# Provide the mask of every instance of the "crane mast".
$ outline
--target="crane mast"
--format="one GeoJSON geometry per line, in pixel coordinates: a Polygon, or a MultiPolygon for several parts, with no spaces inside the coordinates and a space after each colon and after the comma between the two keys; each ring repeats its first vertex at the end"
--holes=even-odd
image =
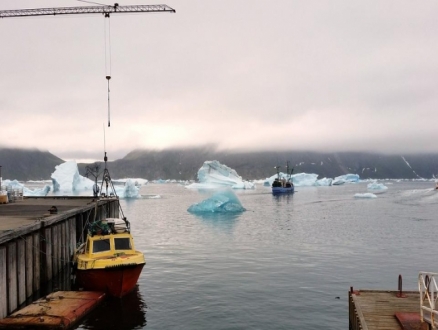
{"type": "Polygon", "coordinates": [[[26,17],[33,16],[69,15],[74,14],[103,14],[107,16],[114,13],[133,13],[148,12],[152,13],[161,12],[166,12],[175,13],[176,10],[166,5],[133,5],[121,6],[116,3],[112,6],[86,6],[70,7],[48,8],[28,9],[6,10],[0,11],[0,18],[26,17]]]}

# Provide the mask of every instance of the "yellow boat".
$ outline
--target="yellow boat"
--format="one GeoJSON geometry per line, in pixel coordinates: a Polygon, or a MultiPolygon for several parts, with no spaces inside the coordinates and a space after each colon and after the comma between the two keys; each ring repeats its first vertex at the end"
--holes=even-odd
{"type": "Polygon", "coordinates": [[[75,253],[74,258],[74,263],[76,270],[76,281],[79,287],[85,290],[100,291],[105,292],[113,296],[121,297],[133,290],[137,282],[141,272],[146,262],[142,252],[135,250],[133,238],[129,231],[129,224],[126,220],[110,218],[95,223],[89,231],[85,243],[80,246],[75,253]]]}

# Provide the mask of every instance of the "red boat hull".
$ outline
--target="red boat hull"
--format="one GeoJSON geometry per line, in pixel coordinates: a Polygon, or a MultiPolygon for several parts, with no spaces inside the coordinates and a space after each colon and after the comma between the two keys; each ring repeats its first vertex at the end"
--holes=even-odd
{"type": "Polygon", "coordinates": [[[137,265],[130,265],[119,267],[100,269],[90,269],[84,270],[76,269],[76,282],[81,289],[92,291],[100,291],[116,297],[121,297],[133,290],[136,285],[144,264],[137,265]]]}

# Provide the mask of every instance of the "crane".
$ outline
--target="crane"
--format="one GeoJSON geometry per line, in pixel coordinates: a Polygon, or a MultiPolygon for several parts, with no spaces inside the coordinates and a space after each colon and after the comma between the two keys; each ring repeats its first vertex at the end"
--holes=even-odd
{"type": "MultiPolygon", "coordinates": [[[[24,9],[10,10],[0,10],[0,18],[14,18],[18,17],[41,16],[67,15],[78,14],[103,14],[109,21],[110,14],[117,13],[156,13],[163,12],[176,13],[175,9],[163,4],[159,5],[132,5],[120,6],[117,2],[113,5],[89,6],[66,7],[50,8],[24,9]]],[[[106,78],[108,82],[108,128],[110,125],[110,91],[109,84],[111,77],[111,73],[106,73],[106,78]]],[[[110,42],[108,42],[109,46],[110,42]]]]}
{"type": "Polygon", "coordinates": [[[113,13],[125,13],[154,12],[166,12],[175,13],[176,10],[166,5],[133,5],[121,6],[117,3],[113,4],[115,5],[95,6],[62,7],[56,8],[48,8],[28,9],[6,10],[0,11],[0,18],[26,17],[33,16],[67,15],[74,14],[103,14],[107,17],[113,13]]]}

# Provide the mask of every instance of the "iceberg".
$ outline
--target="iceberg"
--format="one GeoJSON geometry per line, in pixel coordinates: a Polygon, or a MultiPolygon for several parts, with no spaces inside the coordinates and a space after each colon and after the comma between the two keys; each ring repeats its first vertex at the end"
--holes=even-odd
{"type": "Polygon", "coordinates": [[[121,187],[115,186],[116,193],[119,198],[129,199],[133,198],[137,198],[141,197],[139,194],[139,188],[133,180],[129,179],[127,179],[124,187],[121,187]]]}
{"type": "Polygon", "coordinates": [[[127,181],[134,181],[132,182],[136,185],[134,186],[140,186],[147,185],[149,181],[147,179],[137,178],[125,178],[123,179],[114,179],[112,180],[114,184],[126,184],[127,181]]]}
{"type": "Polygon", "coordinates": [[[47,196],[51,189],[50,185],[47,185],[47,184],[42,188],[40,188],[30,189],[26,187],[23,187],[23,196],[47,196]]]}
{"type": "Polygon", "coordinates": [[[21,189],[25,186],[23,184],[16,180],[3,180],[2,183],[2,185],[11,189],[21,189]]]}
{"type": "Polygon", "coordinates": [[[353,196],[356,198],[376,198],[378,197],[374,194],[370,193],[357,193],[353,196]]]}
{"type": "Polygon", "coordinates": [[[229,190],[221,190],[209,198],[199,203],[194,204],[189,207],[187,211],[194,214],[203,213],[237,213],[242,212],[246,210],[242,205],[237,197],[233,191],[229,190]]]}
{"type": "Polygon", "coordinates": [[[68,161],[55,167],[55,172],[51,176],[53,187],[53,191],[63,193],[75,193],[86,190],[91,190],[94,184],[93,181],[80,175],[79,174],[77,165],[76,161],[68,161]]]}
{"type": "MultiPolygon", "coordinates": [[[[292,181],[295,187],[296,186],[311,186],[318,185],[317,180],[318,174],[300,173],[298,173],[291,176],[292,181]]],[[[279,176],[275,173],[274,175],[266,179],[263,185],[266,186],[272,186],[272,182],[279,176]]],[[[290,175],[282,172],[279,172],[280,180],[284,178],[284,179],[288,180],[290,175]]],[[[323,178],[325,179],[320,179],[322,180],[319,185],[328,185],[330,184],[326,184],[332,179],[327,179],[323,178]]]]}
{"type": "Polygon", "coordinates": [[[320,179],[315,182],[315,186],[331,186],[332,184],[333,179],[329,178],[324,178],[320,179]]]}
{"type": "Polygon", "coordinates": [[[292,175],[292,181],[295,186],[311,186],[315,185],[317,180],[318,174],[299,173],[297,174],[292,175]]]}
{"type": "Polygon", "coordinates": [[[23,196],[45,196],[49,193],[51,189],[50,185],[46,185],[42,188],[28,189],[30,188],[25,187],[25,185],[16,180],[4,180],[3,183],[7,188],[7,190],[22,190],[23,196]]]}
{"type": "Polygon", "coordinates": [[[360,181],[360,179],[359,175],[355,174],[345,174],[347,175],[342,175],[337,177],[333,180],[332,185],[340,185],[346,183],[355,183],[360,181]]]}
{"type": "Polygon", "coordinates": [[[215,189],[223,187],[230,187],[234,189],[255,189],[255,184],[251,182],[245,181],[238,175],[236,171],[221,163],[215,160],[213,161],[205,161],[201,168],[198,171],[197,175],[199,183],[194,183],[187,186],[185,188],[194,189],[215,189]]]}
{"type": "Polygon", "coordinates": [[[385,191],[389,188],[383,184],[376,182],[378,181],[373,181],[367,185],[367,189],[370,190],[385,191]]]}
{"type": "MultiPolygon", "coordinates": [[[[68,161],[55,167],[55,171],[51,176],[53,187],[53,192],[58,193],[80,193],[84,195],[93,195],[93,186],[96,184],[91,180],[80,175],[78,169],[76,161],[68,161]]],[[[141,179],[122,179],[118,182],[124,183],[124,186],[114,186],[115,192],[119,198],[137,198],[142,197],[138,194],[140,190],[139,183],[144,184],[148,180],[138,181],[141,179]]]]}

